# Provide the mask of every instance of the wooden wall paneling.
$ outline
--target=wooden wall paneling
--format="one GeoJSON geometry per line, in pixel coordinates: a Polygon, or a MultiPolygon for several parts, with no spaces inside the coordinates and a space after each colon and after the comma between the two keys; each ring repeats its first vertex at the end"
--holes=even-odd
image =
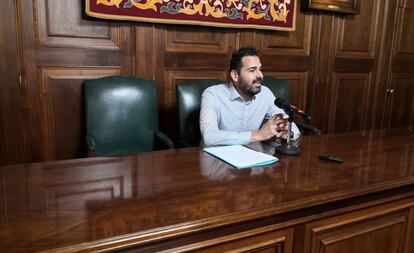
{"type": "Polygon", "coordinates": [[[44,0],[36,1],[23,0],[19,6],[22,11],[20,29],[22,36],[24,80],[23,104],[27,112],[25,117],[26,149],[27,162],[46,160],[76,158],[85,156],[83,107],[82,90],[82,80],[116,74],[133,74],[133,61],[134,43],[131,39],[134,33],[131,25],[117,22],[113,23],[87,18],[83,14],[83,3],[79,1],[68,1],[64,3],[44,0]]]}
{"type": "Polygon", "coordinates": [[[389,95],[387,92],[388,80],[391,73],[390,68],[391,64],[390,59],[393,49],[394,37],[389,35],[395,34],[397,11],[397,1],[385,1],[384,6],[384,14],[382,18],[382,23],[383,27],[381,31],[379,31],[381,35],[381,46],[378,60],[379,64],[379,69],[375,78],[375,90],[373,98],[374,102],[374,107],[372,111],[372,115],[373,119],[371,127],[375,129],[385,127],[385,122],[387,114],[387,110],[389,102],[387,98],[389,95]]]}
{"type": "MultiPolygon", "coordinates": [[[[136,30],[135,30],[133,25],[129,23],[119,23],[120,29],[120,56],[119,56],[121,63],[121,75],[135,75],[135,69],[136,71],[135,65],[136,61],[135,60],[135,51],[136,47],[135,35],[136,30]]],[[[113,66],[108,61],[107,66],[113,66]]],[[[110,57],[105,57],[106,60],[109,61],[110,57]]],[[[113,50],[107,50],[106,53],[109,53],[113,50]]]]}
{"type": "Polygon", "coordinates": [[[29,0],[23,0],[21,1],[17,1],[20,12],[18,17],[20,21],[19,31],[21,36],[22,52],[20,59],[22,62],[22,87],[21,94],[22,98],[21,103],[24,110],[24,125],[22,125],[24,134],[25,156],[25,162],[29,162],[42,161],[42,149],[43,151],[41,136],[40,109],[38,83],[38,72],[36,59],[37,55],[35,43],[35,28],[34,3],[36,2],[29,0]]]}
{"type": "Polygon", "coordinates": [[[331,39],[331,44],[327,68],[326,83],[326,87],[329,91],[326,105],[329,107],[328,119],[324,128],[329,132],[340,132],[366,129],[372,125],[373,117],[367,112],[375,110],[374,99],[369,99],[375,95],[375,89],[372,89],[373,77],[378,72],[380,41],[381,36],[378,31],[382,30],[382,24],[379,20],[380,15],[383,11],[383,5],[377,0],[372,0],[361,3],[360,9],[361,15],[335,16],[333,19],[333,36],[331,39]],[[351,79],[360,80],[359,82],[352,83],[351,79]],[[346,78],[341,80],[342,76],[346,78]]]}
{"type": "Polygon", "coordinates": [[[312,94],[309,101],[312,106],[311,108],[312,124],[314,125],[323,132],[327,132],[327,126],[329,118],[329,108],[327,105],[329,102],[329,91],[330,91],[327,77],[329,72],[330,66],[332,65],[330,55],[332,45],[331,41],[333,36],[333,32],[334,28],[333,23],[333,16],[325,13],[318,13],[318,17],[314,16],[315,22],[313,34],[315,36],[313,40],[314,45],[314,56],[311,63],[313,64],[312,68],[313,74],[311,86],[313,86],[311,90],[312,94]]]}
{"type": "Polygon", "coordinates": [[[24,135],[22,127],[24,124],[24,114],[21,101],[22,101],[21,72],[20,49],[18,30],[18,15],[15,1],[6,1],[2,6],[0,13],[0,47],[0,53],[1,57],[0,64],[0,150],[0,165],[4,164],[21,163],[25,161],[24,144],[24,135]]]}
{"type": "Polygon", "coordinates": [[[399,26],[397,36],[397,54],[408,54],[412,56],[414,53],[414,23],[414,0],[401,0],[398,7],[399,15],[399,26]]]}
{"type": "MultiPolygon", "coordinates": [[[[392,56],[391,55],[393,67],[391,70],[398,72],[398,69],[402,68],[402,66],[394,66],[399,63],[398,58],[406,56],[412,56],[414,53],[414,47],[410,41],[413,39],[412,31],[413,29],[412,23],[414,20],[414,0],[400,0],[395,8],[396,14],[394,29],[394,34],[395,32],[394,40],[392,56]]],[[[406,72],[413,72],[411,67],[411,71],[406,72]]],[[[400,72],[404,71],[399,71],[400,72]]]]}
{"type": "Polygon", "coordinates": [[[83,157],[87,156],[87,151],[85,139],[83,96],[83,84],[84,80],[97,78],[105,76],[120,74],[120,68],[64,68],[40,68],[40,74],[41,80],[39,80],[41,93],[40,97],[42,130],[41,134],[44,141],[43,146],[43,160],[56,160],[83,157]]]}
{"type": "Polygon", "coordinates": [[[53,47],[51,46],[62,47],[100,48],[105,49],[119,49],[120,41],[119,30],[109,28],[117,26],[108,22],[101,21],[87,20],[83,13],[83,6],[82,2],[77,0],[65,1],[56,1],[38,0],[35,7],[36,11],[36,18],[38,22],[37,42],[39,46],[53,47]]]}
{"type": "Polygon", "coordinates": [[[302,12],[298,12],[296,19],[296,31],[257,31],[257,42],[256,47],[260,50],[262,54],[280,55],[299,56],[309,56],[310,52],[311,43],[312,37],[312,32],[313,16],[302,12]]]}
{"type": "Polygon", "coordinates": [[[254,46],[258,44],[257,40],[258,38],[258,34],[256,30],[251,29],[240,29],[238,32],[238,38],[236,42],[236,48],[247,47],[249,47],[254,46]]]}
{"type": "Polygon", "coordinates": [[[376,43],[378,35],[378,28],[382,28],[378,24],[381,6],[378,0],[366,1],[366,4],[361,4],[360,15],[349,15],[341,19],[337,19],[339,27],[339,37],[336,46],[337,49],[335,57],[345,57],[352,58],[357,57],[370,59],[375,57],[377,48],[376,43]]]}
{"type": "Polygon", "coordinates": [[[168,126],[172,123],[167,121],[174,119],[172,117],[168,117],[168,112],[166,109],[165,99],[166,95],[165,93],[166,81],[165,74],[166,70],[165,63],[166,60],[165,53],[166,27],[162,25],[155,26],[154,41],[155,51],[154,55],[155,59],[155,67],[154,79],[156,83],[157,87],[158,112],[159,122],[159,126],[162,131],[167,134],[170,138],[174,138],[172,134],[176,134],[172,131],[168,130],[168,126]]]}
{"type": "Polygon", "coordinates": [[[133,55],[134,61],[134,75],[138,77],[146,79],[155,80],[156,68],[158,67],[156,63],[157,62],[156,53],[155,32],[155,28],[153,24],[145,24],[141,23],[134,26],[135,32],[135,39],[134,37],[135,45],[135,50],[133,55]]]}
{"type": "Polygon", "coordinates": [[[331,90],[330,99],[331,103],[328,107],[330,108],[329,119],[328,132],[344,132],[362,130],[366,128],[369,117],[369,113],[368,109],[371,101],[370,92],[371,94],[371,74],[361,73],[353,74],[355,73],[334,73],[332,82],[331,83],[331,90]]]}
{"type": "Polygon", "coordinates": [[[390,71],[386,91],[388,100],[387,105],[385,125],[387,127],[393,127],[413,125],[414,123],[414,70],[413,66],[414,62],[413,30],[414,14],[414,0],[408,0],[406,1],[400,1],[397,11],[397,31],[394,43],[394,49],[390,61],[391,70],[390,71]]]}
{"type": "Polygon", "coordinates": [[[155,40],[157,44],[156,57],[157,72],[156,77],[160,116],[160,122],[161,128],[171,137],[175,140],[176,135],[175,82],[176,80],[208,79],[217,78],[226,80],[226,76],[230,54],[234,50],[236,42],[235,32],[227,29],[223,29],[200,27],[195,28],[191,26],[158,26],[155,40]]]}
{"type": "Polygon", "coordinates": [[[195,53],[193,52],[228,54],[228,50],[232,41],[229,40],[229,37],[232,33],[227,29],[222,29],[202,27],[180,26],[170,27],[166,30],[165,51],[168,52],[178,52],[182,53],[186,52],[195,53]]]}
{"type": "MultiPolygon", "coordinates": [[[[292,96],[292,104],[305,111],[309,111],[307,109],[307,97],[308,91],[307,93],[308,85],[308,72],[265,72],[264,75],[267,76],[271,76],[277,78],[288,80],[289,84],[291,88],[292,96]]],[[[265,82],[264,85],[266,85],[265,82]]]]}
{"type": "Polygon", "coordinates": [[[393,87],[388,90],[389,96],[390,101],[388,111],[389,114],[387,118],[388,118],[387,127],[394,127],[409,126],[414,124],[414,73],[393,73],[391,76],[391,86],[393,87]]]}

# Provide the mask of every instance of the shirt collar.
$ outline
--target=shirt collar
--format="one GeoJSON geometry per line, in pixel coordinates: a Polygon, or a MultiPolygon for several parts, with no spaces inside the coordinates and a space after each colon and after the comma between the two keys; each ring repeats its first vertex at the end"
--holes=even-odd
{"type": "Polygon", "coordinates": [[[237,99],[242,100],[240,101],[250,102],[254,100],[255,100],[256,96],[256,94],[251,101],[245,101],[245,99],[238,93],[233,84],[230,83],[228,86],[229,86],[230,99],[233,101],[237,99]]]}

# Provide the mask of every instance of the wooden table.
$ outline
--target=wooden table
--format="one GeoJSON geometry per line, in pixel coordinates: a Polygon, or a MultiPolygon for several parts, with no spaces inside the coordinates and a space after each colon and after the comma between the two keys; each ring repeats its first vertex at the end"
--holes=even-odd
{"type": "MultiPolygon", "coordinates": [[[[232,249],[238,251],[256,250],[266,252],[273,250],[277,252],[373,252],[377,253],[404,252],[414,252],[414,133],[412,128],[376,131],[304,137],[301,144],[302,154],[295,157],[284,157],[277,154],[281,161],[271,166],[238,170],[196,148],[179,149],[144,153],[130,156],[107,158],[93,158],[15,165],[1,167],[0,216],[0,252],[29,252],[49,250],[55,252],[130,250],[137,252],[169,252],[198,251],[221,252],[232,249]],[[318,160],[318,154],[330,154],[344,157],[342,165],[318,160]]],[[[258,145],[254,147],[272,152],[271,147],[258,145]]]]}

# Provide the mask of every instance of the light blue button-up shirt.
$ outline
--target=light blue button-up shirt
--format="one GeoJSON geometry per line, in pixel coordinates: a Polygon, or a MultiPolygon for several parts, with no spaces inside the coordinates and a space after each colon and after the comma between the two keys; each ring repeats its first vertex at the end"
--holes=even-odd
{"type": "MultiPolygon", "coordinates": [[[[251,133],[259,129],[264,119],[269,119],[274,115],[280,113],[284,113],[284,111],[274,105],[275,97],[269,88],[262,85],[259,93],[255,95],[253,99],[249,101],[244,100],[239,94],[232,84],[220,84],[209,87],[203,92],[201,101],[200,122],[200,128],[202,137],[204,144],[208,146],[213,145],[247,144],[251,142],[251,133]]],[[[299,135],[299,131],[294,123],[291,128],[294,135],[293,140],[299,135]]]]}

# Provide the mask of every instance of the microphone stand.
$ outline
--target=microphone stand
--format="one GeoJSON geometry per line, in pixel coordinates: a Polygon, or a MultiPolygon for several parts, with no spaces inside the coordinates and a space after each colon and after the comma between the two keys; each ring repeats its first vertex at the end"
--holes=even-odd
{"type": "Polygon", "coordinates": [[[290,110],[285,110],[285,113],[289,116],[288,121],[288,133],[286,143],[283,143],[282,141],[281,145],[275,147],[275,151],[281,154],[286,155],[296,155],[300,154],[300,150],[299,147],[298,147],[291,145],[291,131],[293,119],[293,111],[289,109],[290,110]]]}

